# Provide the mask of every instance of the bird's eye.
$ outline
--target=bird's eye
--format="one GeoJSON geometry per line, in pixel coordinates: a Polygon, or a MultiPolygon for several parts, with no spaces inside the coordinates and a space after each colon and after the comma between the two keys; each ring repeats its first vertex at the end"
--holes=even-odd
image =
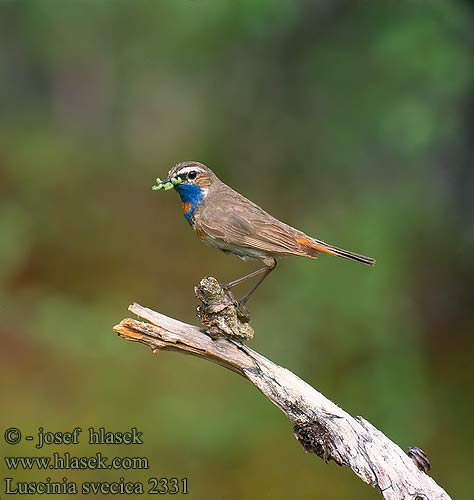
{"type": "Polygon", "coordinates": [[[190,171],[187,175],[188,179],[190,180],[194,180],[197,176],[197,172],[195,171],[190,171]]]}

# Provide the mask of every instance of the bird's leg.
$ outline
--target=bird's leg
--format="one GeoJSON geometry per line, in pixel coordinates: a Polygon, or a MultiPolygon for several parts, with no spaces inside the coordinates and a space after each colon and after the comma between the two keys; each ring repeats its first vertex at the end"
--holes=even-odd
{"type": "MultiPolygon", "coordinates": [[[[269,267],[265,266],[244,276],[225,284],[221,284],[222,288],[226,290],[229,295],[234,302],[237,308],[239,317],[244,321],[249,322],[251,321],[251,316],[250,312],[244,303],[248,300],[248,293],[245,297],[245,302],[240,301],[236,299],[230,289],[241,283],[247,279],[251,278],[260,274],[265,273],[259,281],[258,280],[257,286],[258,286],[269,273],[269,267]]],[[[253,291],[256,287],[255,287],[250,291],[253,291]]]]}
{"type": "Polygon", "coordinates": [[[276,268],[277,262],[274,258],[268,256],[265,260],[266,267],[258,270],[259,271],[264,273],[256,283],[239,301],[240,304],[244,306],[253,292],[258,288],[269,274],[276,268]]]}
{"type": "Polygon", "coordinates": [[[224,289],[230,290],[233,287],[239,284],[245,280],[256,276],[263,273],[261,277],[251,289],[238,301],[243,307],[248,300],[250,296],[258,287],[271,272],[276,268],[277,262],[273,257],[268,257],[264,259],[265,266],[242,277],[228,283],[229,284],[222,285],[224,289]]]}
{"type": "Polygon", "coordinates": [[[222,288],[229,290],[247,279],[251,278],[260,274],[268,271],[268,266],[264,267],[256,270],[250,273],[232,281],[226,284],[222,284],[222,288]]]}

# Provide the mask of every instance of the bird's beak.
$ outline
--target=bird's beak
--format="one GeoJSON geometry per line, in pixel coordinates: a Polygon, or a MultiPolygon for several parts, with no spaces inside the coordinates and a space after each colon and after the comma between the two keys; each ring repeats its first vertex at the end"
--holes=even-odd
{"type": "Polygon", "coordinates": [[[171,189],[180,184],[184,182],[182,178],[178,176],[176,177],[168,178],[164,180],[162,180],[159,178],[156,179],[156,185],[152,186],[153,191],[154,190],[158,190],[162,189],[167,190],[171,189]]]}

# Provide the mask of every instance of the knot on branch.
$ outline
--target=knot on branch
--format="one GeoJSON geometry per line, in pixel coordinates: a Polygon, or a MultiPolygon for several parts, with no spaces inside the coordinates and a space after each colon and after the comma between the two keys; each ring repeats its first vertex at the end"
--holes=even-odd
{"type": "Polygon", "coordinates": [[[427,474],[431,467],[428,457],[424,451],[417,447],[412,446],[407,450],[407,455],[412,459],[419,470],[427,474]]]}
{"type": "Polygon", "coordinates": [[[252,339],[254,335],[254,331],[250,324],[250,315],[246,308],[238,302],[230,291],[223,288],[220,284],[217,279],[211,276],[202,279],[199,284],[195,287],[195,295],[203,303],[197,307],[197,315],[201,323],[207,330],[211,337],[215,338],[222,335],[229,338],[240,340],[247,340],[252,339]]]}
{"type": "Polygon", "coordinates": [[[334,445],[333,444],[329,433],[324,425],[316,421],[311,422],[298,422],[293,425],[293,433],[298,441],[308,453],[313,453],[323,459],[326,463],[332,459],[339,465],[344,465],[333,452],[334,445]]]}

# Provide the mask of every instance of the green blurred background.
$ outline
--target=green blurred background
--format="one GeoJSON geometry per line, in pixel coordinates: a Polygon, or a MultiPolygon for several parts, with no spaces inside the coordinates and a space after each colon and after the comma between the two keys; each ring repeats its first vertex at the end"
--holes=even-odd
{"type": "Polygon", "coordinates": [[[473,331],[473,298],[474,2],[241,0],[67,1],[6,1],[0,4],[0,405],[2,430],[11,425],[33,434],[39,426],[55,432],[100,425],[119,432],[135,426],[145,433],[142,447],[91,447],[85,441],[76,447],[53,447],[33,452],[31,444],[0,445],[2,455],[41,455],[68,450],[77,455],[94,454],[148,456],[150,471],[39,471],[7,473],[2,462],[0,473],[21,480],[68,479],[73,480],[146,480],[150,475],[189,477],[190,499],[376,499],[380,495],[346,469],[305,454],[291,434],[287,420],[246,381],[210,363],[174,354],[152,355],[148,349],[122,341],[111,331],[133,300],[188,322],[196,322],[192,286],[207,273],[227,281],[257,267],[203,246],[184,221],[176,194],[151,191],[155,177],[163,177],[174,162],[193,159],[209,164],[223,180],[283,220],[329,242],[378,258],[374,269],[330,257],[285,260],[250,302],[257,336],[251,346],[299,375],[354,415],[362,415],[406,449],[410,444],[423,448],[432,460],[432,476],[455,498],[472,498],[473,331]]]}

